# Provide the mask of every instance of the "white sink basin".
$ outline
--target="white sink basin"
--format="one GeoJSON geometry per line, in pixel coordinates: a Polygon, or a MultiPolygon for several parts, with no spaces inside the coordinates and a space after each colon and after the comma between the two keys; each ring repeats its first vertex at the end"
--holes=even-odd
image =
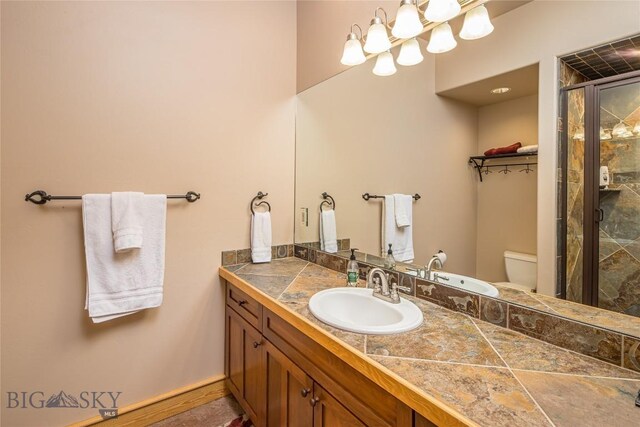
{"type": "Polygon", "coordinates": [[[413,303],[403,298],[399,304],[393,304],[372,296],[372,289],[341,287],[321,291],[313,295],[309,301],[309,308],[313,315],[323,322],[337,328],[352,332],[376,335],[401,333],[414,329],[421,325],[423,320],[422,311],[413,303]]]}
{"type": "Polygon", "coordinates": [[[492,297],[497,297],[499,293],[498,289],[493,286],[489,283],[484,281],[466,276],[440,271],[436,271],[434,276],[432,273],[432,280],[442,284],[463,289],[475,293],[492,297]]]}

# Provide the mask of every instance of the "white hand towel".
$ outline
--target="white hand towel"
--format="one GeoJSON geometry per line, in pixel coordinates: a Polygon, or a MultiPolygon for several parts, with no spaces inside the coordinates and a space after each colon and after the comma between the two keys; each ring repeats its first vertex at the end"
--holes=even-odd
{"type": "MultiPolygon", "coordinates": [[[[397,227],[395,215],[395,205],[394,196],[390,195],[386,195],[384,200],[382,220],[382,246],[381,253],[383,258],[387,255],[388,245],[392,243],[392,249],[395,260],[402,262],[412,262],[414,258],[414,254],[412,232],[412,225],[402,228],[397,227]]],[[[410,209],[408,212],[410,222],[412,222],[412,212],[410,209]]]]}
{"type": "Polygon", "coordinates": [[[517,152],[518,153],[537,153],[538,151],[538,145],[527,145],[529,146],[524,146],[518,149],[517,152]]]}
{"type": "Polygon", "coordinates": [[[252,215],[251,232],[251,251],[252,261],[255,263],[265,263],[271,261],[271,252],[272,238],[271,219],[270,212],[257,212],[252,215]]]}
{"type": "Polygon", "coordinates": [[[411,214],[413,198],[411,195],[398,194],[394,194],[394,203],[396,224],[398,228],[403,228],[411,225],[412,214],[411,214]]]}
{"type": "Polygon", "coordinates": [[[321,250],[330,253],[335,253],[338,251],[337,242],[337,233],[335,213],[334,209],[323,210],[320,215],[320,234],[321,250]]]}
{"type": "Polygon", "coordinates": [[[144,195],[142,204],[144,245],[140,250],[120,253],[114,251],[111,223],[111,196],[107,194],[90,194],[82,197],[85,252],[87,269],[87,289],[85,306],[94,323],[97,323],[134,313],[140,310],[160,306],[163,299],[163,288],[165,248],[166,195],[144,195]]]}
{"type": "Polygon", "coordinates": [[[111,194],[111,223],[113,235],[114,248],[116,253],[126,252],[135,249],[141,248],[143,243],[143,233],[142,228],[143,220],[142,215],[143,193],[137,192],[115,192],[111,194]]]}

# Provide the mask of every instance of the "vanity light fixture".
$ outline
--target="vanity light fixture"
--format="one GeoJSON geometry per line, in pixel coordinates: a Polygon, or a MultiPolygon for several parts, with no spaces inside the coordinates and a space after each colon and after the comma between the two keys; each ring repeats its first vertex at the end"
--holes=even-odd
{"type": "Polygon", "coordinates": [[[427,49],[430,53],[443,53],[449,51],[453,49],[458,45],[453,35],[450,25],[446,22],[439,25],[432,30],[431,37],[427,49]]]}
{"type": "Polygon", "coordinates": [[[396,69],[393,57],[389,50],[378,55],[375,65],[373,69],[373,73],[378,76],[390,76],[396,73],[397,69],[396,69]]]}
{"type": "Polygon", "coordinates": [[[400,52],[397,59],[397,64],[404,66],[410,66],[418,64],[422,62],[424,58],[422,54],[418,40],[415,37],[405,41],[402,45],[400,52]]]}
{"type": "Polygon", "coordinates": [[[384,52],[392,48],[387,31],[388,21],[386,11],[379,7],[375,10],[373,19],[371,20],[371,24],[368,30],[366,40],[364,47],[364,51],[369,53],[376,54],[384,52]],[[383,11],[385,20],[383,25],[382,18],[378,16],[378,11],[383,11]]]}
{"type": "Polygon", "coordinates": [[[487,36],[494,30],[494,26],[491,24],[488,12],[484,5],[481,5],[467,12],[464,19],[464,23],[461,31],[459,35],[462,39],[469,40],[475,40],[487,36]]]}
{"type": "Polygon", "coordinates": [[[424,14],[426,19],[432,22],[445,22],[453,18],[459,14],[461,10],[461,7],[457,0],[430,0],[424,14]]]}
{"type": "Polygon", "coordinates": [[[397,38],[404,39],[410,39],[420,34],[423,30],[423,26],[420,20],[417,3],[412,0],[402,0],[396,15],[396,19],[392,29],[392,35],[397,38]]]}
{"type": "Polygon", "coordinates": [[[362,47],[362,28],[357,24],[352,24],[351,31],[347,37],[347,41],[345,43],[342,57],[340,62],[344,65],[351,66],[358,65],[364,63],[366,60],[362,47]],[[360,37],[358,37],[354,31],[354,27],[358,29],[360,33],[360,37]]]}
{"type": "Polygon", "coordinates": [[[512,89],[509,87],[501,87],[490,90],[491,94],[503,94],[508,92],[512,89]]]}

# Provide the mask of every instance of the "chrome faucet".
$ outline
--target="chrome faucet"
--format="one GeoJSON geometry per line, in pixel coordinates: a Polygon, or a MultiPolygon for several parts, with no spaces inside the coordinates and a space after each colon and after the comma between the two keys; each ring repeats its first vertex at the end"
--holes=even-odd
{"type": "Polygon", "coordinates": [[[432,280],[431,278],[431,274],[433,270],[433,264],[436,263],[439,269],[440,267],[440,270],[443,266],[442,263],[439,258],[435,255],[430,259],[430,260],[426,267],[425,278],[428,280],[432,280]]]}
{"type": "Polygon", "coordinates": [[[389,274],[380,268],[376,267],[370,270],[367,276],[367,288],[373,288],[373,296],[394,304],[400,303],[400,297],[398,293],[397,284],[394,283],[390,288],[389,283],[389,274]]]}

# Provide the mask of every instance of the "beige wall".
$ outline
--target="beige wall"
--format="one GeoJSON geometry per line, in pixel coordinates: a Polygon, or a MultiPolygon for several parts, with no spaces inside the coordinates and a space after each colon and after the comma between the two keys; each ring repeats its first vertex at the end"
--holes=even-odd
{"type": "Polygon", "coordinates": [[[416,67],[400,68],[394,76],[381,78],[372,74],[373,60],[353,68],[298,95],[296,126],[296,213],[302,207],[308,207],[310,214],[309,227],[304,227],[296,220],[296,241],[318,241],[318,209],[322,192],[327,191],[335,198],[338,236],[351,238],[352,246],[375,255],[380,252],[380,230],[381,200],[363,201],[361,194],[420,193],[423,198],[414,204],[414,244],[417,262],[425,263],[439,248],[450,254],[447,270],[471,275],[475,273],[476,199],[476,177],[467,165],[468,157],[477,151],[477,108],[434,95],[434,57],[427,55],[425,61],[416,67]]]}
{"type": "MultiPolygon", "coordinates": [[[[492,174],[486,176],[483,182],[478,182],[477,241],[476,276],[481,279],[491,281],[507,281],[503,253],[506,250],[536,254],[536,238],[537,182],[536,173],[518,172],[525,167],[512,167],[510,174],[503,174],[494,169],[492,174]]],[[[482,107],[478,109],[478,154],[492,147],[509,145],[519,141],[524,145],[536,144],[538,139],[537,94],[509,101],[482,107]]]]}
{"type": "Polygon", "coordinates": [[[297,34],[297,92],[301,92],[349,68],[340,63],[344,43],[349,32],[351,24],[356,23],[366,32],[376,7],[384,7],[387,12],[391,14],[390,19],[394,19],[399,4],[398,0],[380,0],[376,1],[364,0],[298,0],[297,15],[297,23],[299,30],[297,34]]]}
{"type": "MultiPolygon", "coordinates": [[[[223,294],[217,274],[222,249],[249,247],[249,200],[259,190],[268,191],[273,211],[274,244],[292,242],[293,198],[296,3],[292,2],[2,2],[2,99],[2,359],[2,407],[8,391],[42,391],[47,393],[105,390],[123,391],[118,404],[125,405],[223,373],[223,294]],[[57,202],[41,207],[24,203],[24,193],[41,188],[53,194],[77,194],[123,190],[181,193],[191,189],[202,192],[202,199],[193,205],[171,200],[167,215],[165,291],[162,307],[98,325],[92,324],[84,310],[85,278],[80,202],[57,202]]],[[[98,415],[96,410],[2,409],[2,426],[60,425],[98,415]]]]}
{"type": "Polygon", "coordinates": [[[556,138],[558,82],[557,56],[628,36],[640,31],[640,1],[547,1],[537,0],[494,19],[495,30],[489,37],[471,42],[460,42],[455,50],[438,57],[436,65],[436,90],[439,92],[539,62],[538,131],[540,149],[539,153],[537,222],[538,272],[538,291],[545,294],[554,294],[556,278],[556,173],[557,161],[556,138]]]}

